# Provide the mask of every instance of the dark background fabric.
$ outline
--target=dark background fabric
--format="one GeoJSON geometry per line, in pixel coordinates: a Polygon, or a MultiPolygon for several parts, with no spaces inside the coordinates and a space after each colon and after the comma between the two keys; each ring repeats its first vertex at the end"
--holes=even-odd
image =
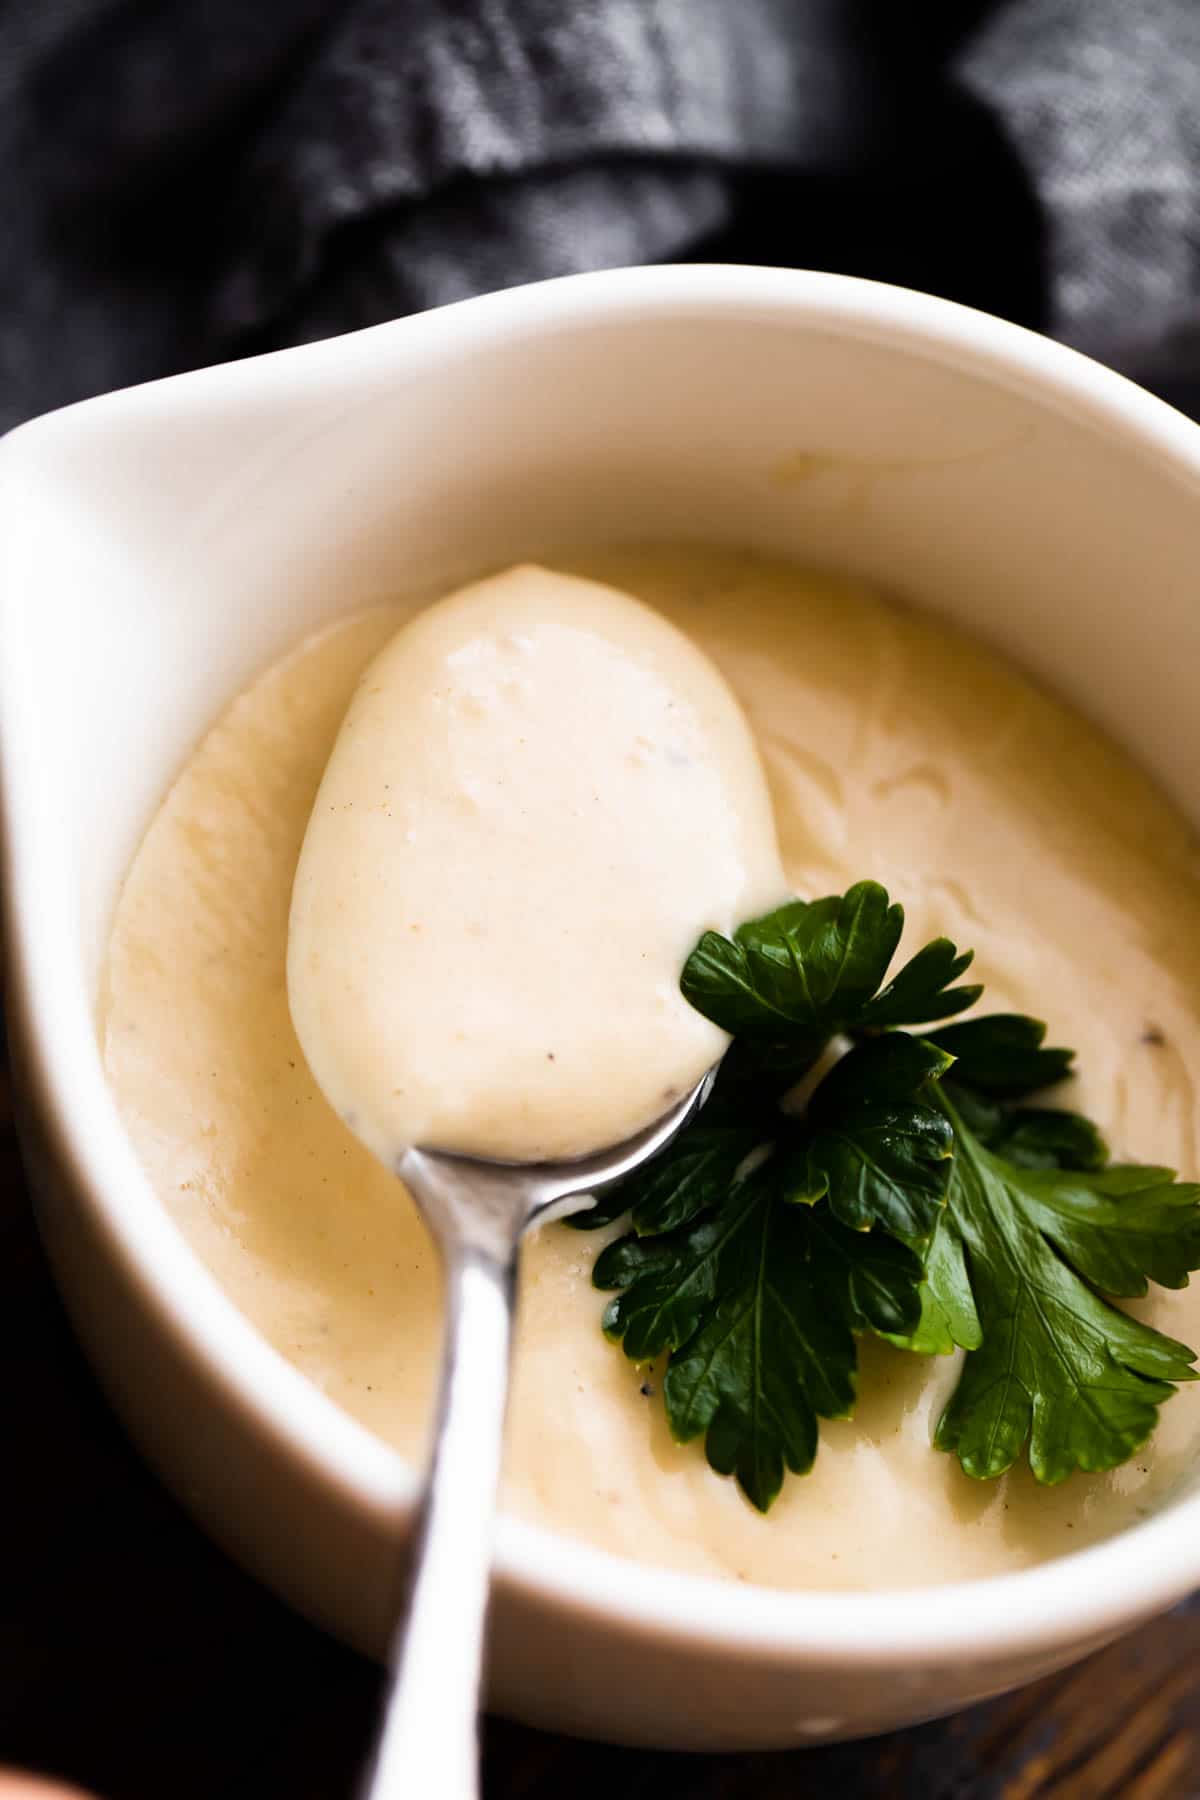
{"type": "Polygon", "coordinates": [[[177,369],[326,335],[476,292],[573,270],[663,259],[714,258],[833,268],[926,288],[1062,335],[1187,404],[1200,404],[1200,7],[1196,0],[686,0],[36,0],[0,0],[0,428],[61,402],[177,369]]]}

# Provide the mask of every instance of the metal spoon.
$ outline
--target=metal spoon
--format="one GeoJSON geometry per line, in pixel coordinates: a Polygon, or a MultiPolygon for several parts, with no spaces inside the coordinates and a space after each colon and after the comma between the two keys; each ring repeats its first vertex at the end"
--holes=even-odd
{"type": "Polygon", "coordinates": [[[382,1725],[361,1800],[473,1800],[479,1794],[477,1732],[495,1497],[501,1458],[509,1370],[518,1242],[531,1225],[577,1210],[572,1203],[627,1175],[666,1145],[707,1097],[715,1069],[655,1123],[627,1141],[580,1160],[518,1166],[414,1148],[404,1153],[395,1167],[441,1247],[448,1308],[434,1445],[419,1506],[407,1602],[392,1648],[390,1681],[382,1725]]]}

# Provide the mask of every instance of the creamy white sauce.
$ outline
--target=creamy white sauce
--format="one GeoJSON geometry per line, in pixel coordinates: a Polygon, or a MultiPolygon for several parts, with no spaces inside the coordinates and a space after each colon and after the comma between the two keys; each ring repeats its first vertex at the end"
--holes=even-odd
{"type": "MultiPolygon", "coordinates": [[[[807,577],[785,564],[701,550],[618,552],[579,559],[578,569],[647,600],[712,658],[741,702],[765,761],[788,884],[802,894],[836,892],[863,875],[881,879],[909,909],[903,953],[939,931],[975,948],[989,1007],[1021,1007],[1051,1020],[1053,1039],[1078,1046],[1082,1073],[1069,1098],[1097,1118],[1120,1153],[1197,1171],[1195,1070],[1200,1064],[1200,867],[1193,831],[1129,760],[1078,717],[979,647],[850,583],[807,577]]],[[[157,1191],[196,1249],[262,1333],[341,1406],[413,1457],[422,1451],[440,1339],[439,1267],[424,1228],[399,1188],[317,1091],[288,1015],[284,957],[292,877],[323,769],[362,671],[407,614],[402,607],[363,616],[302,647],[238,698],[197,749],[155,818],[125,883],[111,939],[103,1014],[104,1056],[123,1117],[157,1191]]],[[[1121,1470],[1040,1490],[1023,1470],[997,1483],[974,1484],[928,1441],[951,1368],[864,1339],[857,1419],[824,1425],[814,1474],[789,1482],[766,1520],[709,1470],[699,1449],[670,1442],[655,1371],[636,1370],[599,1332],[603,1298],[589,1286],[597,1239],[553,1226],[526,1246],[504,1504],[527,1519],[653,1564],[783,1587],[893,1587],[1009,1570],[1097,1539],[1135,1518],[1191,1473],[1200,1432],[1200,1383],[1168,1402],[1151,1446],[1121,1470]]],[[[1155,1295],[1132,1310],[1200,1347],[1200,1288],[1155,1295]]]]}
{"type": "Polygon", "coordinates": [[[299,860],[290,914],[288,988],[297,1035],[322,1091],[354,1131],[390,1167],[407,1146],[449,1149],[516,1162],[575,1156],[622,1140],[656,1119],[719,1058],[728,1039],[683,1000],[678,972],[702,931],[728,931],[786,898],[766,781],[746,720],[725,681],[692,642],[656,613],[613,588],[529,565],[474,584],[439,601],[406,624],[372,662],[357,687],[321,782],[299,860]]]}

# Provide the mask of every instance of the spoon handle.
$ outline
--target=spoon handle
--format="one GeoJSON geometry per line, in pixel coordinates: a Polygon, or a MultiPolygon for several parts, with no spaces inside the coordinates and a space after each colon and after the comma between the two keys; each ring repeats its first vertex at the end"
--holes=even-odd
{"type": "Polygon", "coordinates": [[[390,1684],[381,1731],[361,1800],[409,1800],[436,1795],[439,1800],[475,1800],[479,1792],[477,1728],[496,1489],[501,1461],[515,1291],[515,1249],[504,1261],[482,1248],[452,1243],[446,1247],[447,1324],[434,1447],[417,1518],[407,1606],[393,1645],[390,1684]]]}

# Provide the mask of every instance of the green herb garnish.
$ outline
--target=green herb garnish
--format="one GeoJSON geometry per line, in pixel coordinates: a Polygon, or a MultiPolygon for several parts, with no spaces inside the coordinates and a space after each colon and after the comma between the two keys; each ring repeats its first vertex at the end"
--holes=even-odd
{"type": "Polygon", "coordinates": [[[904,917],[879,884],[862,882],[841,896],[790,904],[726,937],[707,932],[687,961],[680,984],[691,1004],[734,1036],[707,1107],[661,1156],[570,1223],[591,1230],[629,1213],[631,1229],[597,1256],[592,1280],[612,1292],[603,1328],[637,1362],[668,1356],[662,1391],[672,1432],[681,1443],[704,1435],[709,1463],[767,1511],[789,1470],[805,1474],[817,1454],[818,1418],[849,1418],[857,1395],[856,1335],[870,1330],[915,1353],[965,1352],[963,1371],[934,1437],[975,1478],[997,1477],[1025,1452],[1040,1482],[1117,1466],[1143,1445],[1175,1383],[1194,1377],[1194,1353],[1109,1303],[1145,1293],[1148,1281],[1179,1288],[1200,1264],[1200,1186],[1176,1182],[1172,1170],[1112,1164],[1098,1130],[1076,1113],[1019,1103],[1070,1075],[1073,1052],[1044,1046],[1045,1026],[1019,1014],[944,1023],[979,1000],[981,987],[957,984],[972,958],[938,938],[886,980],[904,917]],[[832,1043],[845,1050],[812,1086],[832,1043]],[[811,1089],[801,1110],[793,1104],[798,1083],[811,1089]]]}

